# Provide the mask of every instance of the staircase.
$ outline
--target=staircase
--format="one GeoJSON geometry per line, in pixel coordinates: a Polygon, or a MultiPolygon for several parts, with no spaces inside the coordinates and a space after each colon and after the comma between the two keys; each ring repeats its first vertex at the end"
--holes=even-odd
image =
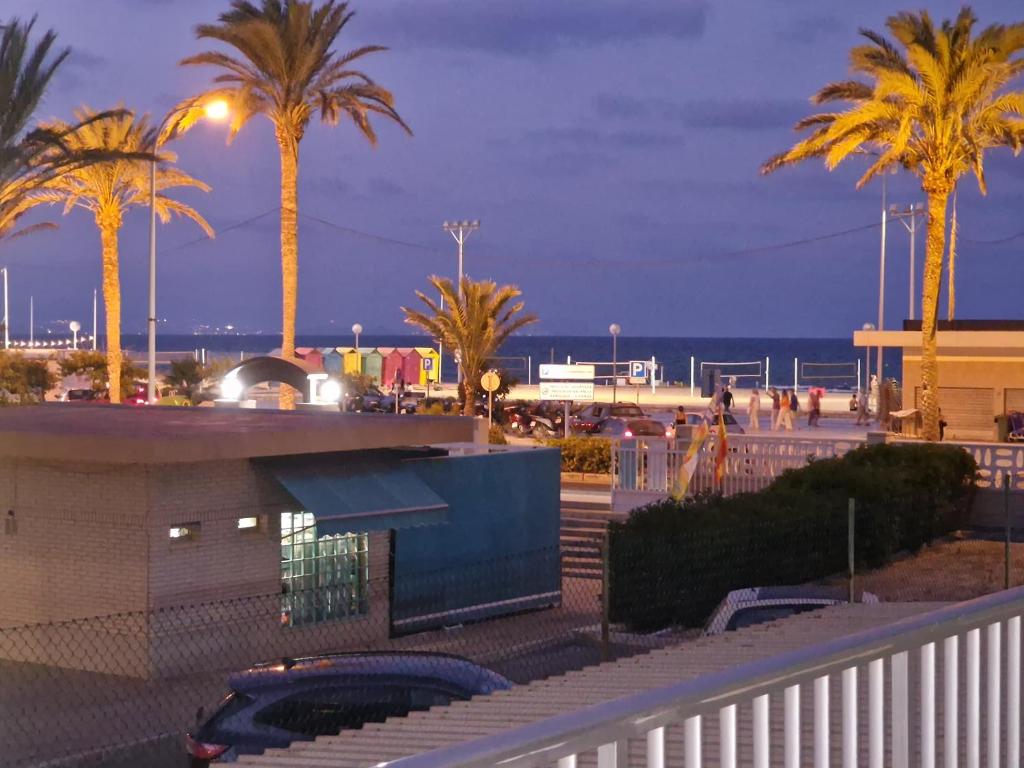
{"type": "Polygon", "coordinates": [[[560,540],[563,577],[597,579],[602,579],[601,549],[607,537],[607,529],[610,521],[625,519],[624,515],[612,513],[608,494],[590,491],[580,491],[563,486],[561,509],[561,523],[560,540]]]}

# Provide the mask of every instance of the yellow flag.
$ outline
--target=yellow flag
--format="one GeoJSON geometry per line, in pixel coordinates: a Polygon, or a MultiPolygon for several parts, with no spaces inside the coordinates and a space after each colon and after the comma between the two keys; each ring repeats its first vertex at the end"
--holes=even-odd
{"type": "Polygon", "coordinates": [[[678,500],[686,496],[689,484],[696,469],[699,459],[699,454],[709,434],[708,424],[702,422],[694,431],[692,440],[680,466],[674,496],[678,500]]]}

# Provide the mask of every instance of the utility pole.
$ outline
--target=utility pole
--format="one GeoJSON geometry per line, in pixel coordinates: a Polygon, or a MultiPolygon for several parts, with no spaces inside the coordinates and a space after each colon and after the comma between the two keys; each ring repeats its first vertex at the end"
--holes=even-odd
{"type": "Polygon", "coordinates": [[[98,296],[97,289],[94,288],[93,297],[93,331],[92,348],[95,352],[97,349],[97,338],[98,334],[97,329],[97,318],[98,296]]]}
{"type": "MultiPolygon", "coordinates": [[[[888,213],[887,204],[887,172],[883,171],[882,178],[881,248],[880,253],[880,274],[877,330],[881,332],[884,328],[885,275],[887,220],[888,213]]],[[[883,379],[883,348],[880,344],[877,349],[877,379],[880,393],[883,379]]]]}
{"type": "Polygon", "coordinates": [[[8,297],[8,271],[7,267],[3,267],[0,271],[2,271],[3,277],[3,315],[4,337],[4,349],[9,349],[9,320],[8,297]]]}
{"type": "MultiPolygon", "coordinates": [[[[467,238],[473,232],[480,229],[480,220],[443,221],[443,229],[452,235],[458,245],[458,295],[462,298],[462,288],[464,257],[464,246],[467,238]]],[[[458,370],[458,382],[461,383],[463,379],[463,371],[460,363],[458,370]]]]}
{"type": "Polygon", "coordinates": [[[915,316],[916,249],[916,223],[918,216],[925,216],[923,203],[913,203],[903,208],[895,205],[890,206],[889,211],[891,218],[900,220],[910,235],[909,278],[909,288],[908,319],[913,320],[915,316]]]}
{"type": "Polygon", "coordinates": [[[34,346],[34,297],[30,295],[30,333],[29,346],[30,348],[34,346]]]}

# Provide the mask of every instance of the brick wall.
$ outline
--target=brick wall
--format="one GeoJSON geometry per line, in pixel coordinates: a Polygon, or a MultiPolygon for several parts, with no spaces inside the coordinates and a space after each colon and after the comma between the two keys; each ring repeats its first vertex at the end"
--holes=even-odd
{"type": "Polygon", "coordinates": [[[115,467],[92,462],[48,462],[0,458],[0,514],[5,520],[0,535],[0,626],[31,624],[142,610],[147,606],[148,577],[147,570],[146,480],[142,467],[115,467]]]}

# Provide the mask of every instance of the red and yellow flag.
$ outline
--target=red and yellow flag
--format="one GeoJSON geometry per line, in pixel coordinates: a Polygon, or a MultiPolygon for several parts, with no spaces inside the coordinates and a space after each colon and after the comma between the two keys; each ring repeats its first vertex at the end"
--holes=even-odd
{"type": "Polygon", "coordinates": [[[676,499],[682,499],[686,496],[690,482],[696,470],[700,452],[709,434],[707,424],[703,422],[694,430],[691,442],[680,466],[674,495],[676,499]]]}
{"type": "Polygon", "coordinates": [[[727,432],[725,426],[723,413],[719,412],[719,420],[717,438],[715,469],[715,482],[720,485],[723,482],[726,471],[726,459],[728,451],[728,447],[727,432]]]}

